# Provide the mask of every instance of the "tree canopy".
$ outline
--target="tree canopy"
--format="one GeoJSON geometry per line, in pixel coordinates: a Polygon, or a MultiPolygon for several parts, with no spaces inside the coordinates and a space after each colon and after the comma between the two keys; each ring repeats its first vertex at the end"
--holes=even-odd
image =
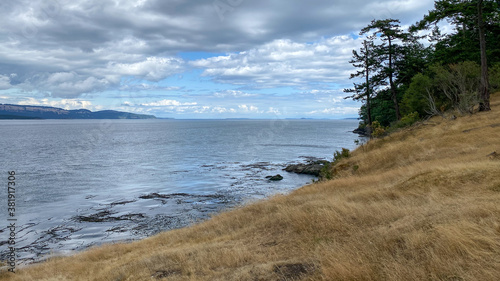
{"type": "Polygon", "coordinates": [[[344,91],[353,94],[346,98],[362,101],[363,105],[360,111],[363,126],[370,126],[375,121],[383,126],[398,126],[418,117],[440,114],[448,110],[453,110],[461,114],[468,114],[478,111],[490,110],[489,99],[491,90],[500,88],[500,32],[500,0],[491,1],[479,0],[456,0],[446,1],[440,0],[435,2],[434,8],[406,31],[401,28],[399,19],[380,19],[372,21],[360,31],[360,35],[368,35],[359,51],[353,51],[353,57],[350,63],[358,69],[349,77],[355,80],[353,88],[344,91]],[[442,34],[438,27],[442,20],[447,20],[456,30],[449,34],[442,34]],[[419,30],[430,30],[426,37],[416,37],[419,30]],[[425,46],[418,41],[427,38],[432,44],[425,46]]]}

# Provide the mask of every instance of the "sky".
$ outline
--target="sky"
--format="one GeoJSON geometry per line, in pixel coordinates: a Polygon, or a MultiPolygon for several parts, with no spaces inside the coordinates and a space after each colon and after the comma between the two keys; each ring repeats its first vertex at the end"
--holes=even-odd
{"type": "Polygon", "coordinates": [[[0,4],[0,103],[50,106],[72,109],[86,108],[93,111],[108,109],[180,119],[259,118],[324,118],[333,119],[357,117],[361,103],[344,98],[343,88],[351,88],[353,81],[348,78],[355,70],[349,63],[353,50],[360,48],[363,39],[358,36],[360,30],[374,19],[399,18],[403,27],[413,24],[433,8],[434,0],[386,0],[376,1],[354,0],[347,1],[333,0],[123,0],[3,0],[0,4]]]}

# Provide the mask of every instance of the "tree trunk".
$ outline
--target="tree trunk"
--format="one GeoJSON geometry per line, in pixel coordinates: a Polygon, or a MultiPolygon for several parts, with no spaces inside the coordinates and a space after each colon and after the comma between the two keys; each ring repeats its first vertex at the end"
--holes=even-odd
{"type": "Polygon", "coordinates": [[[369,69],[370,65],[369,60],[369,53],[368,46],[366,41],[364,41],[365,53],[365,58],[366,76],[365,74],[366,82],[366,88],[367,94],[366,92],[367,100],[367,110],[368,126],[372,126],[371,107],[371,91],[369,81],[369,69]]]}
{"type": "Polygon", "coordinates": [[[478,23],[479,35],[481,58],[481,82],[479,92],[480,98],[479,111],[487,111],[491,110],[490,103],[489,80],[488,75],[488,71],[486,50],[485,27],[483,16],[483,9],[482,5],[484,0],[478,0],[478,23]]]}
{"type": "MultiPolygon", "coordinates": [[[[367,101],[366,106],[367,110],[368,126],[366,126],[368,135],[369,135],[371,139],[372,135],[372,125],[371,108],[371,103],[370,92],[368,92],[367,95],[367,101]]],[[[368,87],[367,90],[368,91],[369,91],[368,87]]]]}
{"type": "Polygon", "coordinates": [[[367,111],[368,125],[371,126],[372,124],[371,107],[371,95],[370,90],[371,89],[367,88],[367,111]]]}
{"type": "Polygon", "coordinates": [[[391,93],[395,108],[396,116],[397,120],[401,120],[401,116],[399,106],[397,99],[397,94],[395,86],[393,81],[393,77],[392,58],[392,44],[390,36],[388,40],[389,44],[389,77],[390,87],[391,93]]]}

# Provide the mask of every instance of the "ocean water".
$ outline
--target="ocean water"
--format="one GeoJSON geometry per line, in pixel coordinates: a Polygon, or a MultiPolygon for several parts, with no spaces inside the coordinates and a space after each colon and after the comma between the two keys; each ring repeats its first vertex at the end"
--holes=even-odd
{"type": "Polygon", "coordinates": [[[288,164],[304,162],[311,157],[331,160],[334,151],[343,148],[353,149],[359,136],[351,132],[359,123],[355,120],[1,120],[0,125],[0,182],[2,186],[0,208],[0,260],[7,254],[9,231],[9,218],[16,218],[16,254],[20,264],[41,260],[52,255],[61,255],[84,249],[90,246],[117,241],[140,239],[162,231],[182,227],[207,218],[220,211],[279,193],[286,193],[310,182],[315,177],[290,173],[281,170],[288,164]],[[14,217],[9,217],[7,197],[8,170],[16,172],[15,209],[14,217]],[[284,181],[270,182],[264,177],[277,174],[284,176],[284,181]]]}

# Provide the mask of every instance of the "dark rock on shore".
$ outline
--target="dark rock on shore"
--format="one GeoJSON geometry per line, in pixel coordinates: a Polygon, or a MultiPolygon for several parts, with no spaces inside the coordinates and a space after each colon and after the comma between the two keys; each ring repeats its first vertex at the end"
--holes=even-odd
{"type": "Polygon", "coordinates": [[[118,201],[110,203],[110,206],[123,205],[136,202],[136,200],[125,200],[123,201],[118,201]]]}
{"type": "Polygon", "coordinates": [[[353,133],[354,133],[361,135],[359,136],[370,137],[370,133],[367,127],[363,128],[361,128],[359,127],[354,130],[353,129],[353,133]]]}
{"type": "Polygon", "coordinates": [[[140,199],[169,199],[173,197],[188,197],[189,195],[184,193],[166,194],[150,193],[150,194],[139,196],[140,199]]]}
{"type": "Polygon", "coordinates": [[[266,178],[270,180],[271,181],[279,181],[283,180],[283,176],[282,176],[279,174],[278,174],[274,176],[267,176],[266,178]]]}
{"type": "Polygon", "coordinates": [[[288,172],[291,172],[299,174],[305,174],[317,176],[320,176],[321,171],[325,165],[327,165],[329,162],[325,160],[312,160],[305,163],[295,164],[287,166],[284,170],[288,172]]]}
{"type": "Polygon", "coordinates": [[[127,214],[119,216],[112,216],[113,214],[114,213],[108,210],[104,210],[87,216],[82,215],[78,216],[75,216],[74,219],[79,222],[108,222],[113,221],[132,220],[132,221],[145,218],[145,215],[140,213],[134,214],[136,213],[127,214]]]}
{"type": "Polygon", "coordinates": [[[186,198],[190,198],[197,201],[205,201],[211,199],[215,199],[224,201],[229,200],[224,195],[218,194],[199,195],[195,195],[184,193],[161,194],[158,193],[152,193],[148,194],[139,196],[140,199],[175,199],[186,198]]]}

